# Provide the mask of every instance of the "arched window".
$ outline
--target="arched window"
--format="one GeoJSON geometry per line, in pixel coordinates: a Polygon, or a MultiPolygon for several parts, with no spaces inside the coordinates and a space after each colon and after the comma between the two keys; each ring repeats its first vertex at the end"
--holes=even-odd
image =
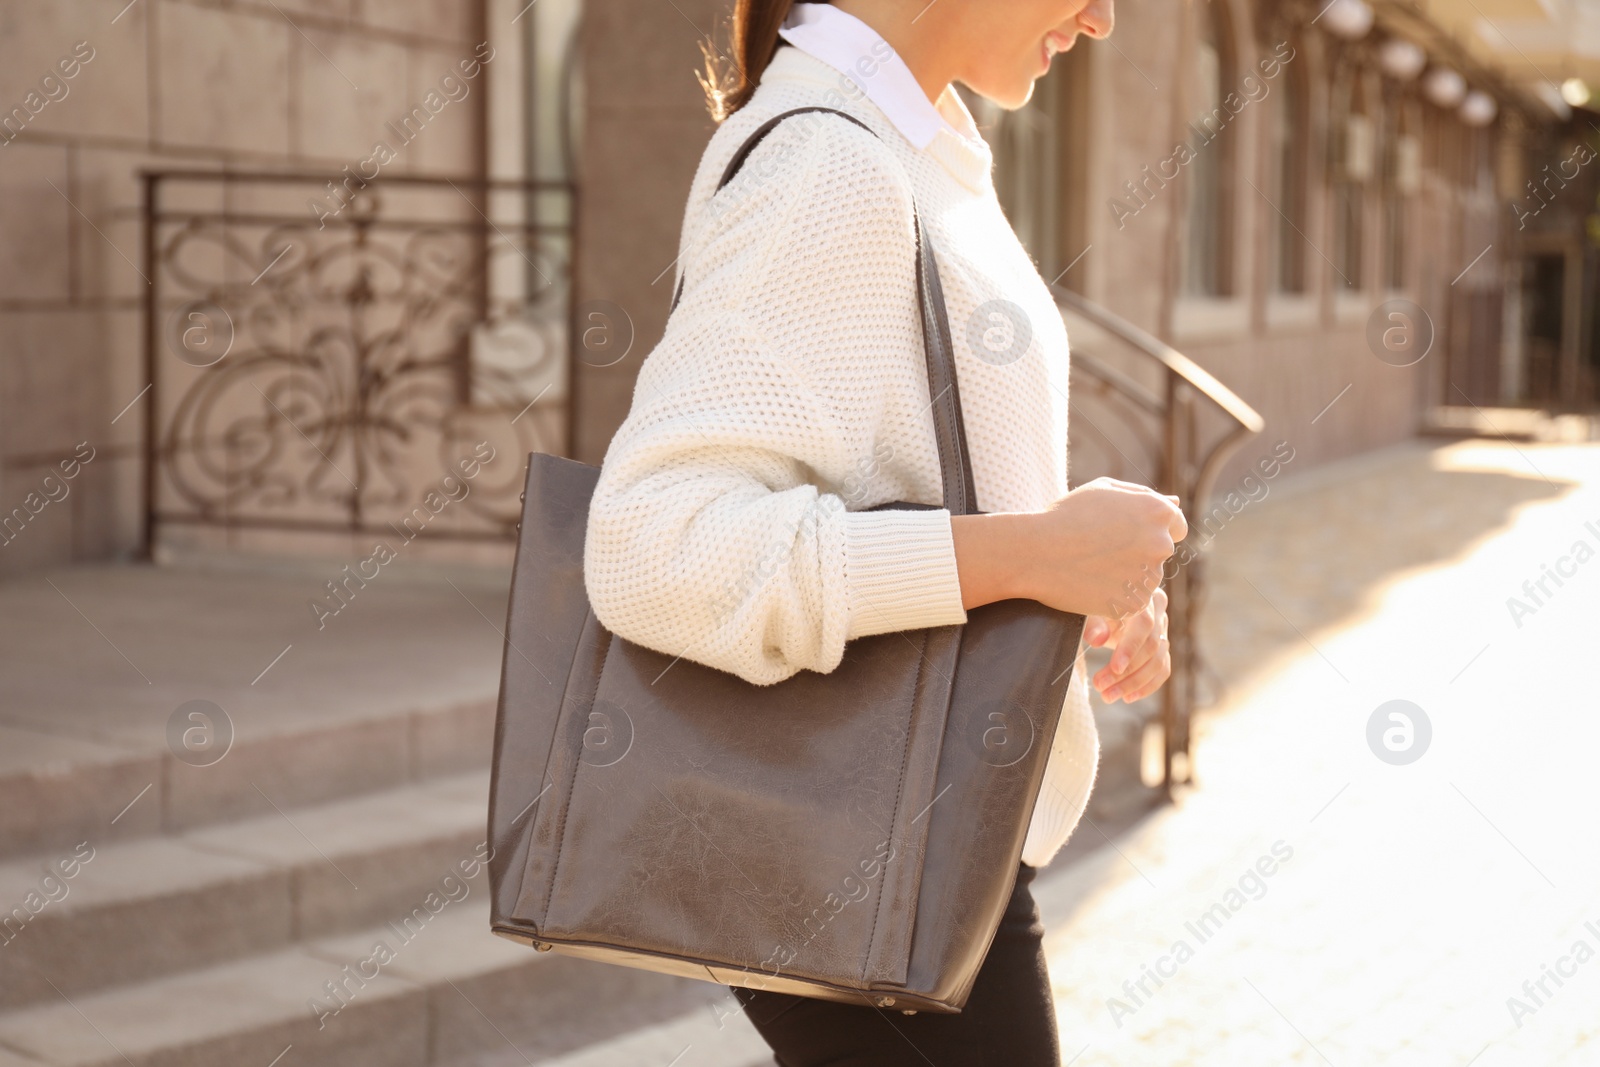
{"type": "Polygon", "coordinates": [[[1190,117],[1190,146],[1195,156],[1188,166],[1187,243],[1183,275],[1185,293],[1203,296],[1224,296],[1232,293],[1230,233],[1232,220],[1233,146],[1235,139],[1230,128],[1236,116],[1225,104],[1234,81],[1234,58],[1227,18],[1220,1],[1194,5],[1196,27],[1190,59],[1186,102],[1190,117]]]}
{"type": "Polygon", "coordinates": [[[1307,158],[1308,141],[1306,133],[1310,125],[1308,101],[1309,93],[1303,64],[1290,63],[1284,69],[1273,92],[1270,156],[1271,163],[1272,213],[1271,277],[1274,291],[1301,294],[1306,288],[1309,176],[1307,158]]]}

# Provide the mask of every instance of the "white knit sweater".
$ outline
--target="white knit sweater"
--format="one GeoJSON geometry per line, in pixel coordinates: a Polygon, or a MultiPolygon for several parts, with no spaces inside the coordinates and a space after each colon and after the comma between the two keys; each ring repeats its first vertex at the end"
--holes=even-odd
{"type": "MultiPolygon", "coordinates": [[[[957,94],[947,90],[937,105],[946,125],[920,150],[828,63],[784,43],[748,104],[720,125],[703,154],[687,203],[677,271],[686,278],[681,302],[640,369],[629,414],[608,447],[590,512],[584,563],[587,591],[599,622],[627,640],[769,685],[803,670],[832,671],[852,637],[965,622],[948,511],[868,512],[867,507],[898,500],[940,503],[941,487],[916,290],[912,193],[938,252],[978,502],[988,512],[1039,510],[1067,491],[1068,338],[1048,289],[1002,213],[991,180],[992,156],[957,94]],[[835,115],[795,116],[771,131],[708,210],[709,197],[734,150],[756,126],[780,111],[817,103],[859,116],[879,138],[835,115]]],[[[1021,857],[1033,867],[1047,864],[1077,825],[1093,784],[1099,748],[1080,652],[1021,857]]]]}

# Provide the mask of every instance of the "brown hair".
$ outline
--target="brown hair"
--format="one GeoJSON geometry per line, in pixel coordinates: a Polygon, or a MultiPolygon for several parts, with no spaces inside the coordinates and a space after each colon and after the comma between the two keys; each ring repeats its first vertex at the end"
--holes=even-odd
{"type": "Polygon", "coordinates": [[[695,73],[706,95],[707,106],[713,120],[720,123],[747,104],[779,45],[778,31],[796,3],[828,2],[825,0],[735,0],[731,31],[731,56],[719,50],[709,37],[700,42],[706,74],[695,73]]]}

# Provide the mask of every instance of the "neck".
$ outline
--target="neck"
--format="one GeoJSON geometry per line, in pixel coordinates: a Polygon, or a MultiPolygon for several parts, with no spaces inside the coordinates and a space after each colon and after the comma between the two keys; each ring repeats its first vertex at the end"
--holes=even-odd
{"type": "Polygon", "coordinates": [[[953,79],[954,73],[950,46],[940,35],[934,20],[923,16],[930,4],[905,3],[894,0],[830,0],[832,6],[857,18],[870,27],[892,47],[911,72],[929,100],[936,104],[953,79]]]}

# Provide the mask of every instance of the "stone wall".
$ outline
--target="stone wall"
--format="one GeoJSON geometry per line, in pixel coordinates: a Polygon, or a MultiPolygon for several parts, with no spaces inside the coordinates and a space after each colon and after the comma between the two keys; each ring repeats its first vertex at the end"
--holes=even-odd
{"type": "Polygon", "coordinates": [[[575,458],[598,464],[611,437],[627,412],[639,363],[662,335],[671,300],[675,260],[689,187],[703,150],[715,130],[694,72],[703,68],[699,42],[716,26],[716,43],[727,48],[726,21],[732,5],[720,0],[675,0],[674,4],[646,5],[624,0],[588,0],[579,38],[585,70],[584,152],[581,164],[575,297],[581,309],[603,301],[619,309],[634,344],[626,359],[578,360],[574,365],[574,392],[577,398],[575,458]]]}
{"type": "MultiPolygon", "coordinates": [[[[497,44],[516,32],[496,3],[497,25],[486,29],[483,4],[458,0],[10,0],[0,7],[0,115],[10,118],[0,143],[0,514],[31,501],[39,512],[0,541],[0,574],[73,559],[128,555],[140,545],[143,363],[141,299],[147,285],[140,230],[140,168],[340,169],[369,157],[386,124],[402,116],[492,32],[497,44]],[[71,481],[44,481],[81,442],[94,454],[71,481]]],[[[484,105],[495,69],[492,61],[469,93],[432,121],[387,165],[392,173],[482,173],[484,105]]]]}

